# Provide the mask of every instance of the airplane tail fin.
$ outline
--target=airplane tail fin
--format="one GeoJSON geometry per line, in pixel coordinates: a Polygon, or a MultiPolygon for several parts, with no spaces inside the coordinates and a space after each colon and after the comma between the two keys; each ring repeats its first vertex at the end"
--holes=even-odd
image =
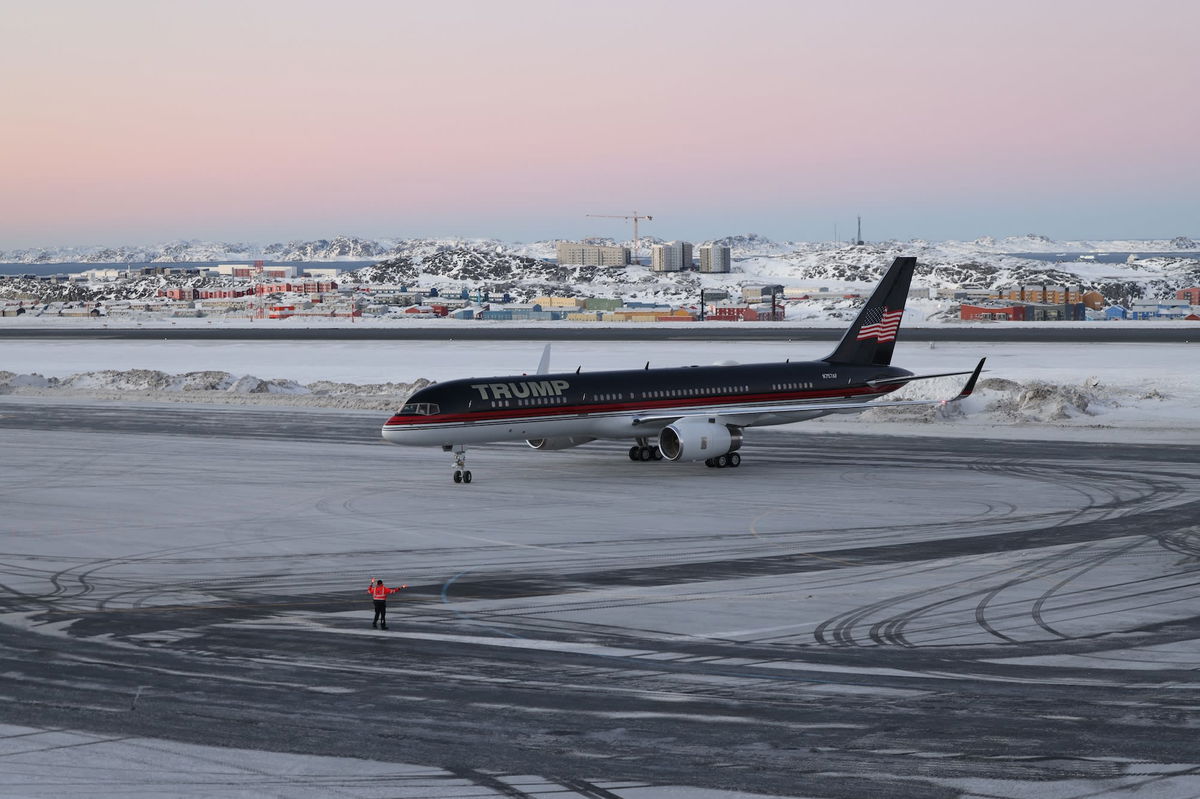
{"type": "Polygon", "coordinates": [[[837,347],[825,360],[832,363],[864,365],[886,365],[890,364],[916,261],[916,257],[897,257],[884,275],[865,306],[845,334],[837,347]]]}

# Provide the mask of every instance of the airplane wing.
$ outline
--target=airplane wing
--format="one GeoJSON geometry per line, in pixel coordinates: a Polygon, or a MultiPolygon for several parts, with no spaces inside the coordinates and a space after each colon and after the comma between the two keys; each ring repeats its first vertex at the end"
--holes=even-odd
{"type": "MultiPolygon", "coordinates": [[[[865,401],[825,402],[804,403],[798,402],[738,407],[733,406],[703,413],[651,414],[638,416],[633,420],[634,425],[651,424],[668,424],[688,416],[719,416],[723,418],[742,416],[751,417],[774,414],[819,411],[859,412],[874,408],[906,406],[943,405],[964,399],[972,394],[985,362],[985,357],[979,363],[962,389],[956,396],[947,399],[933,400],[865,401]]],[[[929,375],[916,378],[906,378],[903,380],[922,379],[947,375],[929,375]]],[[[968,374],[964,372],[951,374],[968,374]]]]}
{"type": "Polygon", "coordinates": [[[891,378],[884,378],[866,381],[867,385],[873,386],[912,382],[922,380],[953,376],[965,375],[972,374],[972,371],[959,371],[961,372],[942,373],[923,375],[914,375],[891,378]]]}
{"type": "Polygon", "coordinates": [[[547,343],[544,348],[537,370],[536,374],[549,374],[549,368],[551,344],[547,343]]]}

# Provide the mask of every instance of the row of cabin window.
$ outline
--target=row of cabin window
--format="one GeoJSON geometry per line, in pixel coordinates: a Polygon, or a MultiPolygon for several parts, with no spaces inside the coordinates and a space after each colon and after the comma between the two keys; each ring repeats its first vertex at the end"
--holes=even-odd
{"type": "MultiPolygon", "coordinates": [[[[696,388],[641,392],[641,399],[651,399],[702,396],[721,393],[730,393],[736,391],[749,392],[750,386],[742,386],[704,389],[696,388]]],[[[501,408],[517,406],[540,406],[550,404],[565,404],[567,400],[563,397],[542,397],[537,399],[493,400],[488,404],[492,408],[501,408]]],[[[592,399],[599,402],[625,399],[625,393],[607,393],[597,395],[592,399]]],[[[787,389],[793,387],[798,388],[811,387],[811,384],[780,384],[773,386],[773,390],[787,389]]],[[[631,392],[629,399],[635,398],[631,392]]]]}
{"type": "MultiPolygon", "coordinates": [[[[649,391],[641,392],[641,399],[649,399],[687,397],[697,397],[715,394],[736,392],[734,391],[748,392],[751,387],[745,385],[741,386],[716,388],[697,388],[649,391]]],[[[624,393],[608,393],[596,395],[593,399],[598,402],[627,399],[624,393]]],[[[634,394],[630,392],[629,399],[635,399],[634,394]]]]}
{"type": "Polygon", "coordinates": [[[679,389],[642,392],[642,399],[648,399],[701,396],[737,392],[748,392],[751,387],[743,385],[730,387],[679,389]]]}
{"type": "Polygon", "coordinates": [[[772,390],[800,390],[813,388],[813,384],[809,382],[804,382],[802,383],[793,383],[775,384],[772,386],[772,390]]]}
{"type": "Polygon", "coordinates": [[[568,401],[563,397],[543,397],[536,400],[532,399],[500,400],[492,400],[489,404],[489,408],[504,408],[516,406],[542,406],[548,404],[564,404],[568,401]]]}

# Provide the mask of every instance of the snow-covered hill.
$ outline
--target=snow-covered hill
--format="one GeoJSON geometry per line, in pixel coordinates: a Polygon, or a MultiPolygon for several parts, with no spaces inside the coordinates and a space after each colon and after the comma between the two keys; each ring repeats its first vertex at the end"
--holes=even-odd
{"type": "MultiPolygon", "coordinates": [[[[150,245],[22,248],[0,251],[0,263],[149,263],[234,261],[260,259],[276,261],[358,261],[407,255],[418,259],[442,251],[459,249],[486,250],[543,259],[553,259],[557,240],[545,240],[526,243],[476,238],[367,238],[339,235],[329,239],[301,240],[265,244],[242,242],[175,241],[150,245]]],[[[1159,240],[1078,240],[1056,241],[1042,235],[1030,234],[1025,236],[998,238],[987,236],[970,241],[946,241],[933,243],[920,240],[905,241],[904,246],[935,249],[954,258],[1011,253],[1076,253],[1200,251],[1200,243],[1188,236],[1159,240]]],[[[697,242],[729,245],[734,258],[784,256],[796,252],[817,252],[842,249],[843,245],[826,242],[775,241],[754,233],[750,233],[697,242]]],[[[633,244],[599,237],[586,240],[595,244],[633,244]]],[[[661,238],[646,236],[642,238],[643,253],[661,238]]]]}
{"type": "MultiPolygon", "coordinates": [[[[857,246],[830,243],[776,242],[753,233],[716,240],[731,247],[734,261],[730,274],[656,273],[641,265],[613,268],[560,265],[553,261],[556,240],[518,243],[487,239],[363,239],[349,236],[268,245],[180,242],[152,247],[104,248],[89,250],[25,250],[0,252],[0,260],[50,261],[61,258],[78,262],[165,261],[215,262],[261,258],[277,261],[378,260],[377,264],[350,272],[342,282],[399,285],[425,289],[507,292],[522,301],[543,294],[614,296],[679,304],[695,302],[701,288],[739,292],[742,286],[774,282],[790,288],[864,289],[875,283],[895,255],[910,255],[919,258],[915,283],[937,289],[970,286],[996,288],[1026,284],[1078,284],[1101,291],[1110,302],[1124,304],[1135,298],[1171,298],[1179,288],[1200,285],[1200,245],[1186,237],[1160,241],[1054,242],[1040,235],[970,242],[880,242],[857,246]],[[1122,252],[1124,248],[1142,252],[1181,253],[1112,263],[1095,260],[1040,260],[1008,254],[1014,252],[1122,252]]],[[[173,285],[211,285],[210,280],[153,277],[121,285],[57,285],[0,277],[0,298],[38,297],[43,300],[82,300],[133,299],[153,296],[158,289],[173,285]]],[[[923,312],[934,315],[939,309],[930,306],[923,312]]]]}
{"type": "Polygon", "coordinates": [[[958,251],[958,247],[921,242],[872,244],[861,246],[790,243],[786,248],[758,237],[735,256],[730,274],[657,273],[642,265],[617,268],[561,266],[497,247],[484,249],[462,246],[422,255],[414,251],[350,273],[344,279],[369,284],[397,284],[448,291],[489,289],[493,294],[506,292],[523,301],[545,293],[566,296],[593,295],[675,303],[696,302],[700,288],[727,290],[738,294],[743,286],[767,283],[782,284],[784,288],[865,289],[876,283],[893,258],[902,254],[919,258],[915,284],[937,289],[966,287],[998,288],[1026,284],[1079,284],[1102,292],[1111,303],[1126,303],[1138,297],[1172,297],[1179,288],[1200,285],[1200,260],[1194,257],[1154,258],[1113,264],[1090,262],[1055,263],[1000,254],[958,251]]]}

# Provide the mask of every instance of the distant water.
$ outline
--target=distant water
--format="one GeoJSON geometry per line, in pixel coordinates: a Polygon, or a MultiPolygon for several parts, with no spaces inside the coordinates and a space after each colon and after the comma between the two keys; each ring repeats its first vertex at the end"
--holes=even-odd
{"type": "Polygon", "coordinates": [[[1148,251],[1128,252],[1082,253],[1078,252],[1058,253],[1005,253],[1010,256],[1050,262],[1115,263],[1124,263],[1131,254],[1140,259],[1154,257],[1200,258],[1200,252],[1175,250],[1168,252],[1152,252],[1148,251]]]}
{"type": "MultiPolygon", "coordinates": [[[[228,264],[252,264],[254,261],[236,260],[219,260],[221,261],[137,263],[128,264],[120,263],[50,263],[40,264],[0,263],[0,276],[21,275],[35,275],[39,276],[76,273],[91,269],[116,268],[124,269],[128,267],[135,269],[148,266],[161,267],[188,267],[213,266],[217,263],[228,264]]],[[[344,269],[353,269],[377,263],[378,260],[324,262],[312,261],[299,262],[289,261],[265,261],[265,265],[286,265],[307,268],[336,267],[344,269]]]]}

